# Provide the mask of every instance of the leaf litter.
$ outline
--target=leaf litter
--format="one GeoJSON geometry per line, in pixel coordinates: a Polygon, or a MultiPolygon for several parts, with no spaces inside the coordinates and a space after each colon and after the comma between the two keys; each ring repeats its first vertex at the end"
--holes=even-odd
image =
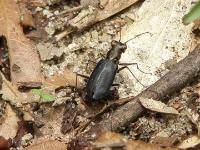
{"type": "MultiPolygon", "coordinates": [[[[67,10],[74,8],[65,1],[57,1],[48,3],[44,1],[33,0],[28,2],[32,7],[31,11],[35,17],[39,17],[41,22],[36,21],[36,25],[39,25],[46,30],[50,39],[46,41],[37,40],[36,35],[37,47],[42,59],[43,86],[36,90],[36,99],[28,94],[20,93],[27,102],[24,105],[24,102],[15,98],[13,104],[29,111],[34,117],[34,121],[37,127],[34,139],[28,135],[23,139],[30,139],[32,144],[26,149],[39,149],[44,146],[49,149],[56,145],[61,145],[61,149],[66,149],[66,145],[57,141],[58,139],[65,143],[70,141],[76,135],[74,130],[81,126],[81,124],[87,122],[93,114],[103,111],[104,112],[97,117],[104,118],[109,116],[109,112],[104,111],[105,105],[101,106],[87,106],[79,95],[67,86],[75,87],[76,77],[73,71],[86,75],[90,74],[95,65],[88,60],[96,62],[110,49],[110,42],[114,39],[119,40],[119,32],[122,32],[122,42],[130,39],[139,33],[146,32],[151,32],[151,34],[140,37],[133,40],[128,43],[128,49],[122,57],[121,62],[137,62],[142,70],[153,73],[153,76],[142,74],[134,67],[130,67],[138,79],[144,84],[149,85],[155,81],[168,71],[172,65],[187,55],[193,44],[192,25],[186,26],[182,26],[181,19],[185,13],[191,6],[191,1],[176,1],[169,0],[164,3],[152,0],[142,2],[125,10],[125,12],[121,12],[115,16],[97,24],[86,30],[81,33],[74,33],[66,37],[67,33],[57,42],[51,40],[59,33],[65,32],[66,24],[71,18],[71,25],[76,26],[76,19],[82,15],[91,15],[94,11],[104,12],[102,20],[124,8],[117,6],[121,1],[115,4],[117,8],[114,12],[110,6],[116,1],[109,1],[110,5],[107,1],[100,1],[100,8],[94,8],[99,6],[95,4],[84,8],[77,12],[72,13],[67,10]],[[39,96],[40,99],[44,93],[49,96],[53,93],[56,103],[47,103],[43,104],[36,100],[39,96]],[[63,118],[66,122],[65,130],[66,136],[61,133],[63,118]],[[73,109],[66,106],[74,101],[78,105],[73,109]],[[45,143],[42,139],[53,139],[45,143]],[[106,14],[104,11],[109,9],[110,13],[106,14]],[[62,13],[65,9],[68,14],[62,13]],[[33,144],[38,142],[41,144],[33,144]]],[[[195,87],[193,91],[187,89],[182,91],[180,95],[172,97],[172,101],[165,105],[160,103],[159,104],[151,103],[154,111],[163,112],[165,113],[148,112],[136,122],[131,124],[121,132],[131,139],[136,139],[154,143],[163,146],[174,146],[177,142],[181,143],[186,135],[190,135],[195,132],[190,121],[185,114],[185,109],[188,108],[191,101],[196,100],[195,105],[198,106],[198,100],[191,96],[195,91],[195,87]],[[172,107],[177,108],[181,115],[167,115],[164,113],[178,114],[172,107]],[[178,99],[177,106],[172,103],[173,99],[178,99]],[[158,141],[157,139],[167,139],[158,141]]],[[[135,95],[140,92],[143,88],[128,72],[124,71],[116,77],[116,82],[121,83],[119,90],[119,98],[135,95]]],[[[100,146],[124,146],[124,142],[113,143],[113,138],[111,142],[100,146]]],[[[6,80],[14,91],[20,92],[11,82],[6,80]]],[[[95,119],[87,126],[86,130],[95,124],[98,119],[95,119]]],[[[84,86],[79,77],[78,82],[78,88],[82,89],[84,86]]],[[[134,143],[132,144],[141,146],[145,143],[134,143]]],[[[198,108],[193,110],[192,114],[198,112],[198,108]]],[[[6,98],[7,100],[12,99],[12,93],[10,97],[6,98]]],[[[129,3],[122,5],[128,7],[129,3]]],[[[74,7],[80,7],[76,3],[74,7]]],[[[80,28],[85,27],[85,23],[80,28]]],[[[107,110],[114,109],[109,107],[107,110]]],[[[134,3],[137,1],[128,1],[134,3]]],[[[144,100],[144,103],[149,102],[144,100]]],[[[198,117],[196,121],[198,124],[198,117]]]]}
{"type": "Polygon", "coordinates": [[[151,99],[141,98],[140,101],[142,105],[143,106],[147,109],[151,110],[152,111],[163,113],[170,114],[176,114],[176,115],[180,113],[175,109],[172,107],[170,107],[159,101],[158,101],[151,99]]]}
{"type": "Polygon", "coordinates": [[[0,18],[1,24],[5,25],[0,27],[0,35],[6,36],[5,37],[8,45],[11,70],[11,76],[12,82],[18,86],[20,86],[37,87],[41,85],[41,81],[40,62],[39,57],[36,49],[34,45],[30,40],[26,38],[23,32],[23,30],[19,23],[20,23],[20,11],[18,6],[15,1],[9,0],[2,0],[0,4],[1,9],[0,14],[1,14],[0,18]]]}

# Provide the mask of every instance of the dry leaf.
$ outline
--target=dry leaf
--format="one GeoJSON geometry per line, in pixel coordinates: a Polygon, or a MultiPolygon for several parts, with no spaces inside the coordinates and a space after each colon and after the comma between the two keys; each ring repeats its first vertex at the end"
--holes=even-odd
{"type": "Polygon", "coordinates": [[[0,136],[0,150],[9,150],[10,145],[9,141],[4,138],[5,137],[0,136]]]}
{"type": "Polygon", "coordinates": [[[131,150],[163,150],[177,150],[174,148],[163,148],[150,144],[144,143],[146,142],[139,141],[135,141],[129,140],[125,137],[119,134],[110,132],[105,132],[98,138],[94,144],[94,147],[97,148],[115,148],[131,150]]]}
{"type": "Polygon", "coordinates": [[[200,138],[196,135],[194,135],[190,137],[185,140],[180,144],[179,145],[178,147],[182,149],[192,148],[200,144],[200,138]]]}
{"type": "Polygon", "coordinates": [[[33,17],[30,11],[27,9],[25,4],[23,3],[19,3],[20,11],[20,21],[23,26],[35,27],[34,28],[36,27],[35,24],[33,17]]]}
{"type": "Polygon", "coordinates": [[[3,99],[10,102],[12,104],[16,106],[17,107],[21,107],[23,103],[27,103],[26,99],[25,99],[23,94],[22,93],[18,91],[18,88],[4,77],[2,73],[1,76],[3,81],[2,86],[2,88],[0,92],[2,95],[2,99],[3,99]]]}
{"type": "MultiPolygon", "coordinates": [[[[48,78],[45,80],[43,80],[43,84],[47,86],[51,86],[55,88],[61,87],[64,86],[69,86],[76,87],[76,74],[71,71],[67,69],[66,68],[62,74],[58,74],[51,76],[53,77],[48,78]]],[[[83,86],[83,81],[81,79],[83,78],[79,76],[77,76],[77,88],[82,88],[83,86]]]]}
{"type": "Polygon", "coordinates": [[[178,136],[176,135],[174,135],[170,137],[165,137],[157,136],[151,139],[151,143],[157,145],[164,147],[170,147],[174,146],[175,142],[177,142],[178,138],[178,136]]]}
{"type": "Polygon", "coordinates": [[[16,123],[20,120],[19,119],[16,114],[13,110],[9,104],[7,104],[6,109],[6,111],[4,117],[5,119],[1,122],[0,123],[0,135],[7,139],[12,138],[14,138],[16,135],[18,127],[18,123],[16,123]]]}
{"type": "Polygon", "coordinates": [[[100,7],[102,8],[96,7],[92,7],[97,5],[93,2],[85,2],[87,3],[82,5],[87,5],[93,3],[92,6],[86,7],[86,9],[82,9],[82,11],[74,18],[69,21],[69,25],[74,29],[69,28],[65,31],[57,35],[56,36],[56,40],[60,40],[61,39],[68,34],[76,30],[81,30],[89,26],[107,18],[123,10],[137,2],[139,0],[111,0],[103,1],[101,0],[100,3],[100,7]]]}
{"type": "Polygon", "coordinates": [[[33,125],[32,122],[22,120],[18,122],[18,130],[15,137],[14,137],[12,141],[13,141],[13,145],[11,146],[16,147],[18,147],[22,145],[23,141],[23,137],[28,134],[29,134],[31,138],[33,133],[34,133],[33,129],[33,125]]]}
{"type": "Polygon", "coordinates": [[[148,32],[151,34],[144,34],[132,40],[127,43],[127,49],[120,59],[120,63],[138,63],[139,68],[143,71],[148,73],[152,73],[154,75],[145,74],[138,70],[136,66],[129,66],[130,70],[134,73],[135,77],[127,70],[122,71],[123,75],[129,84],[133,87],[131,92],[135,95],[139,94],[145,88],[134,78],[136,77],[140,82],[146,86],[148,86],[154,83],[162,76],[168,71],[166,67],[166,61],[171,60],[174,62],[178,62],[186,56],[188,55],[190,49],[192,49],[191,45],[194,41],[191,33],[192,25],[186,26],[182,25],[182,17],[190,8],[191,4],[191,0],[175,0],[177,1],[171,0],[160,1],[158,0],[152,0],[148,1],[144,1],[136,13],[137,18],[133,22],[122,28],[121,35],[121,41],[123,42],[128,40],[141,33],[148,32]]]}
{"type": "Polygon", "coordinates": [[[27,4],[28,6],[37,7],[45,7],[47,4],[47,0],[21,0],[22,2],[27,4]]]}
{"type": "Polygon", "coordinates": [[[163,113],[170,114],[179,114],[179,112],[175,109],[172,107],[170,107],[163,103],[159,101],[153,100],[154,99],[141,98],[143,99],[139,99],[143,107],[152,111],[163,113]]]}
{"type": "Polygon", "coordinates": [[[15,0],[1,0],[0,3],[0,24],[4,25],[0,27],[0,34],[1,35],[5,36],[8,45],[10,62],[11,78],[13,83],[19,86],[37,87],[41,85],[41,81],[40,62],[39,57],[36,49],[32,42],[24,36],[24,34],[22,28],[19,23],[20,23],[20,13],[19,8],[15,0]]]}
{"type": "Polygon", "coordinates": [[[73,124],[75,121],[77,114],[77,106],[75,105],[78,105],[73,102],[69,102],[67,103],[66,103],[65,107],[65,111],[63,115],[63,118],[61,130],[62,133],[65,134],[70,131],[74,128],[73,124]]]}
{"type": "Polygon", "coordinates": [[[93,1],[89,0],[80,0],[80,5],[84,7],[88,7],[90,5],[91,6],[98,7],[99,4],[99,0],[91,0],[93,1]]]}
{"type": "Polygon", "coordinates": [[[32,145],[25,148],[23,149],[26,150],[56,150],[54,149],[59,150],[66,150],[67,148],[65,144],[61,142],[57,141],[50,140],[48,141],[43,142],[36,144],[32,145]]]}

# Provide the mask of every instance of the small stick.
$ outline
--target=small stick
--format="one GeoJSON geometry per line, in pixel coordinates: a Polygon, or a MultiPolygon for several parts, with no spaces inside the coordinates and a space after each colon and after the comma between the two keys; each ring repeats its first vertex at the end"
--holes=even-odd
{"type": "Polygon", "coordinates": [[[155,83],[145,90],[138,95],[129,102],[122,106],[118,108],[115,112],[111,114],[112,116],[112,120],[106,119],[101,121],[99,124],[102,128],[107,128],[105,129],[110,130],[110,124],[112,123],[113,128],[111,129],[115,130],[119,129],[119,128],[124,126],[133,121],[140,115],[141,115],[144,110],[142,106],[139,101],[139,98],[150,98],[158,100],[164,100],[174,93],[180,90],[190,83],[199,75],[200,71],[200,45],[198,45],[189,55],[175,65],[167,74],[162,77],[155,83]]]}
{"type": "MultiPolygon", "coordinates": [[[[113,130],[115,131],[127,125],[131,122],[137,119],[137,117],[141,115],[145,110],[145,108],[140,104],[139,99],[140,98],[150,98],[163,101],[170,96],[176,92],[180,91],[183,88],[187,85],[193,82],[199,74],[200,72],[200,45],[198,45],[189,55],[175,65],[167,74],[162,77],[155,83],[135,97],[130,99],[130,102],[127,103],[123,105],[114,111],[108,118],[104,119],[97,124],[93,127],[87,132],[82,135],[83,138],[88,137],[91,139],[92,136],[97,135],[91,140],[95,140],[96,137],[104,131],[107,130],[113,130]],[[112,129],[111,127],[112,124],[112,129]]],[[[69,144],[75,144],[73,139],[69,144]]],[[[76,141],[77,145],[78,141],[76,141]]],[[[79,139],[80,137],[76,138],[79,139]]]]}

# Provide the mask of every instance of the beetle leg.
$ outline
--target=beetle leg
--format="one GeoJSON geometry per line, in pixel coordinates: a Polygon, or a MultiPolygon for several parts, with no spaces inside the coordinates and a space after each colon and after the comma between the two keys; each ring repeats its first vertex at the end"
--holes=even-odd
{"type": "Polygon", "coordinates": [[[77,88],[77,82],[78,76],[82,77],[88,80],[90,78],[88,76],[77,73],[76,74],[76,90],[77,88]]]}
{"type": "Polygon", "coordinates": [[[133,76],[136,80],[136,81],[142,85],[143,87],[147,88],[147,86],[146,86],[140,82],[137,78],[132,72],[133,71],[129,70],[131,69],[126,66],[119,68],[117,72],[119,73],[120,71],[126,68],[127,69],[128,69],[133,76]]]}
{"type": "Polygon", "coordinates": [[[82,77],[86,79],[89,79],[89,76],[80,74],[78,73],[76,73],[76,76],[78,76],[82,77]]]}
{"type": "Polygon", "coordinates": [[[113,83],[112,86],[120,86],[120,84],[118,83],[113,83]]]}
{"type": "Polygon", "coordinates": [[[125,66],[132,65],[136,65],[137,69],[141,72],[145,74],[149,74],[152,75],[152,73],[147,73],[141,70],[138,65],[137,63],[120,63],[119,65],[125,66]]]}

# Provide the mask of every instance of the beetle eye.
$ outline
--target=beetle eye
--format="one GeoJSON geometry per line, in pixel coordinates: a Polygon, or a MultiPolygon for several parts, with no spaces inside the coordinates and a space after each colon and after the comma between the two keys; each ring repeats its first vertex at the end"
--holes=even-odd
{"type": "Polygon", "coordinates": [[[115,46],[118,42],[114,40],[111,42],[112,47],[113,46],[115,46]]]}
{"type": "Polygon", "coordinates": [[[122,51],[122,52],[126,52],[124,51],[128,48],[127,47],[124,43],[124,45],[121,45],[120,48],[122,51]]]}
{"type": "Polygon", "coordinates": [[[116,58],[112,60],[115,61],[113,62],[117,63],[118,59],[116,58]]]}

